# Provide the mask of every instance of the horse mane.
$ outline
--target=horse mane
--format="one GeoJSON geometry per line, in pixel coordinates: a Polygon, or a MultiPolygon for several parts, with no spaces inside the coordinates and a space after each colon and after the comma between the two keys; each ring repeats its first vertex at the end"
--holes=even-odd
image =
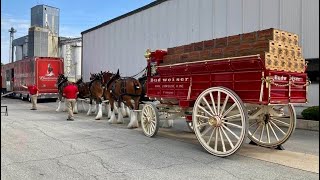
{"type": "Polygon", "coordinates": [[[112,82],[120,78],[121,78],[119,74],[119,70],[116,75],[115,73],[107,83],[106,87],[108,88],[112,82]]]}
{"type": "Polygon", "coordinates": [[[59,80],[61,81],[59,82],[57,82],[57,86],[58,88],[64,83],[68,81],[68,78],[63,75],[65,74],[59,74],[58,79],[59,80]]]}
{"type": "Polygon", "coordinates": [[[76,84],[78,84],[82,82],[83,82],[83,78],[82,77],[76,81],[76,84]]]}
{"type": "Polygon", "coordinates": [[[96,73],[92,74],[91,75],[92,79],[93,78],[89,83],[89,87],[91,87],[93,82],[98,80],[102,80],[102,79],[101,75],[100,75],[96,73]]]}

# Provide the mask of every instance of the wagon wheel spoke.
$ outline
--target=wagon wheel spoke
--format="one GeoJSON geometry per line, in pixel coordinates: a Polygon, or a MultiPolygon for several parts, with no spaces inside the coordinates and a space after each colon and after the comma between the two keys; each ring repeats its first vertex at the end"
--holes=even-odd
{"type": "Polygon", "coordinates": [[[146,118],[148,115],[147,111],[145,111],[144,110],[143,115],[145,115],[146,118]]]}
{"type": "Polygon", "coordinates": [[[213,108],[213,109],[215,113],[213,114],[217,114],[217,109],[216,108],[214,99],[212,94],[210,91],[210,96],[213,108]]]}
{"type": "Polygon", "coordinates": [[[213,116],[214,114],[214,113],[208,102],[205,98],[204,96],[202,99],[210,110],[212,114],[213,116]]]}
{"type": "Polygon", "coordinates": [[[226,124],[237,128],[242,129],[242,126],[240,126],[236,124],[224,121],[224,124],[226,124]]]}
{"type": "MultiPolygon", "coordinates": [[[[252,135],[253,137],[255,134],[261,126],[261,124],[259,124],[259,125],[255,130],[252,135]]],[[[249,134],[251,134],[250,131],[249,134]]]]}
{"type": "Polygon", "coordinates": [[[268,125],[269,125],[271,130],[273,133],[273,134],[277,141],[279,141],[279,139],[272,126],[271,123],[268,123],[268,125]]]}
{"type": "Polygon", "coordinates": [[[218,95],[217,100],[218,100],[217,107],[217,113],[220,114],[220,101],[221,95],[220,91],[218,91],[218,95]]]}
{"type": "Polygon", "coordinates": [[[209,119],[209,117],[205,116],[203,116],[198,114],[195,116],[202,118],[209,119]]]}
{"type": "Polygon", "coordinates": [[[202,137],[208,133],[212,128],[213,127],[210,127],[206,129],[201,135],[202,137]]]}
{"type": "Polygon", "coordinates": [[[221,110],[220,115],[219,113],[220,117],[222,115],[224,111],[229,98],[229,96],[227,95],[224,102],[222,107],[221,110]]]}
{"type": "Polygon", "coordinates": [[[209,145],[213,136],[213,135],[217,128],[215,128],[217,127],[213,128],[213,130],[208,141],[207,140],[207,145],[209,145]]]}
{"type": "Polygon", "coordinates": [[[285,126],[288,127],[291,125],[289,124],[284,122],[277,119],[271,117],[271,121],[272,120],[277,123],[285,126]]]}
{"type": "Polygon", "coordinates": [[[147,127],[146,131],[149,135],[150,133],[150,126],[148,124],[147,127]]]}
{"type": "Polygon", "coordinates": [[[255,122],[248,127],[250,128],[258,123],[259,122],[255,122]]]}
{"type": "Polygon", "coordinates": [[[278,129],[284,136],[286,134],[279,126],[274,123],[275,122],[270,121],[270,123],[274,124],[272,125],[276,127],[276,129],[278,129]]]}
{"type": "Polygon", "coordinates": [[[152,121],[151,126],[152,130],[156,129],[155,128],[155,123],[153,122],[152,121]]]}
{"type": "Polygon", "coordinates": [[[197,128],[199,128],[209,125],[209,123],[207,121],[206,123],[202,123],[197,125],[197,128]]]}
{"type": "Polygon", "coordinates": [[[240,118],[241,116],[241,114],[237,114],[235,115],[234,115],[223,118],[223,120],[229,120],[237,118],[240,118]]]}
{"type": "Polygon", "coordinates": [[[209,113],[205,108],[199,105],[197,106],[204,111],[204,112],[208,114],[209,114],[212,118],[213,114],[209,113]]]}
{"type": "Polygon", "coordinates": [[[218,141],[218,135],[219,127],[216,131],[215,138],[215,145],[214,150],[217,151],[218,141]]]}
{"type": "Polygon", "coordinates": [[[226,152],[226,147],[225,146],[224,139],[221,132],[221,128],[219,128],[219,133],[221,140],[223,151],[224,152],[226,152]]]}
{"type": "Polygon", "coordinates": [[[228,108],[228,110],[226,110],[224,114],[221,116],[224,117],[236,107],[236,103],[233,104],[233,105],[228,108]]]}
{"type": "Polygon", "coordinates": [[[272,142],[270,140],[270,138],[269,128],[268,124],[270,123],[266,124],[266,130],[268,143],[272,142]]]}
{"type": "Polygon", "coordinates": [[[228,131],[238,140],[241,138],[238,136],[232,131],[227,127],[224,125],[221,126],[226,129],[228,131]]]}
{"type": "Polygon", "coordinates": [[[265,124],[263,124],[262,127],[260,135],[260,137],[259,141],[262,142],[263,142],[262,139],[264,131],[265,124]]]}
{"type": "Polygon", "coordinates": [[[224,135],[227,139],[229,143],[229,145],[232,147],[230,148],[234,148],[234,146],[232,142],[227,134],[224,129],[225,128],[221,128],[222,131],[224,135]]]}

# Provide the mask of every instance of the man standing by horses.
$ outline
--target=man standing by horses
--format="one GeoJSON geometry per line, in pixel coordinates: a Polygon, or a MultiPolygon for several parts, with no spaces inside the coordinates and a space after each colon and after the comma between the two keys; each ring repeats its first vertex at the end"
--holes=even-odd
{"type": "Polygon", "coordinates": [[[32,108],[29,110],[37,110],[37,97],[39,93],[39,90],[35,84],[27,86],[25,85],[21,85],[23,88],[28,89],[29,93],[31,96],[32,108]]]}
{"type": "Polygon", "coordinates": [[[67,120],[69,121],[73,121],[74,120],[73,115],[74,117],[73,112],[74,108],[75,108],[77,96],[79,93],[78,88],[75,84],[74,82],[68,81],[68,85],[63,89],[63,95],[66,99],[67,110],[68,112],[68,116],[67,120]]]}

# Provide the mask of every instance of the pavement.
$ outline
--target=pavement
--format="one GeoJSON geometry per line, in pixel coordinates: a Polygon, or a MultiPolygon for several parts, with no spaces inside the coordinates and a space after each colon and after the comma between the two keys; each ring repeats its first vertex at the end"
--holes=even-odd
{"type": "Polygon", "coordinates": [[[193,133],[189,131],[184,120],[177,119],[172,129],[161,128],[155,138],[144,137],[141,127],[133,130],[125,128],[129,120],[125,118],[126,124],[107,124],[105,115],[100,121],[94,120],[94,115],[87,117],[83,111],[75,116],[75,121],[66,121],[67,112],[55,112],[57,103],[39,103],[37,113],[30,111],[30,103],[14,100],[7,100],[9,111],[9,116],[1,116],[1,179],[109,179],[229,179],[319,179],[319,131],[296,129],[288,141],[284,144],[285,150],[278,150],[251,145],[246,142],[234,155],[224,158],[215,157],[206,152],[201,146],[193,133]]]}

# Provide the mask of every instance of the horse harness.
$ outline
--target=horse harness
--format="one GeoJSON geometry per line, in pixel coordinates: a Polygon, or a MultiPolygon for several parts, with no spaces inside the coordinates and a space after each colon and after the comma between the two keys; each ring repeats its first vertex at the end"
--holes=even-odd
{"type": "MultiPolygon", "coordinates": [[[[123,96],[127,95],[128,96],[134,97],[138,97],[141,95],[127,93],[127,84],[129,81],[127,80],[131,78],[130,77],[128,78],[124,78],[116,79],[115,81],[111,82],[111,84],[110,93],[115,100],[116,98],[118,102],[121,102],[123,100],[123,96]],[[119,82],[120,80],[120,92],[119,92],[120,94],[118,98],[116,96],[114,92],[116,91],[116,83],[119,82]]],[[[138,84],[137,84],[135,80],[134,83],[134,89],[135,91],[140,88],[138,84]]]]}

